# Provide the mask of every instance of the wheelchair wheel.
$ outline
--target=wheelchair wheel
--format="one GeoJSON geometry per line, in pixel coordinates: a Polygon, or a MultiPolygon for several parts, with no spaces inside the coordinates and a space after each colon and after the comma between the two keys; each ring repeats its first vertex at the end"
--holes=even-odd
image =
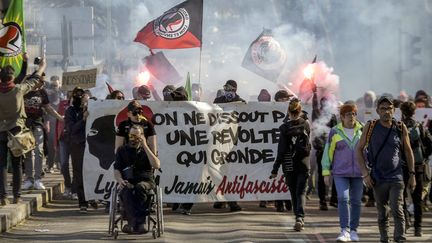
{"type": "Polygon", "coordinates": [[[158,225],[159,229],[158,228],[159,236],[164,233],[164,222],[163,211],[162,190],[159,186],[158,188],[157,196],[158,200],[158,211],[157,211],[159,219],[158,221],[158,225]]]}
{"type": "Polygon", "coordinates": [[[116,208],[117,204],[117,190],[115,187],[112,189],[112,193],[110,202],[109,219],[109,225],[108,232],[109,234],[113,234],[113,231],[116,224],[115,221],[115,217],[117,212],[116,208]]]}
{"type": "Polygon", "coordinates": [[[116,239],[118,238],[119,231],[117,227],[115,227],[112,234],[113,234],[113,238],[116,239]]]}

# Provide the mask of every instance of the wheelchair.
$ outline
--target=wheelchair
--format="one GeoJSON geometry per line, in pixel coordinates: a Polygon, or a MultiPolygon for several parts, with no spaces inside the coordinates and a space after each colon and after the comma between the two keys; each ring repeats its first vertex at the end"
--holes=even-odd
{"type": "MultiPolygon", "coordinates": [[[[147,231],[150,232],[150,227],[154,239],[160,237],[164,232],[163,212],[162,203],[162,189],[157,185],[155,189],[151,190],[149,194],[148,193],[150,203],[147,211],[146,216],[147,231]]],[[[118,239],[119,232],[123,227],[125,218],[122,203],[119,196],[120,190],[117,184],[112,190],[111,198],[110,202],[109,219],[109,225],[108,232],[114,239],[118,239]],[[118,226],[120,222],[120,229],[118,226]]]]}

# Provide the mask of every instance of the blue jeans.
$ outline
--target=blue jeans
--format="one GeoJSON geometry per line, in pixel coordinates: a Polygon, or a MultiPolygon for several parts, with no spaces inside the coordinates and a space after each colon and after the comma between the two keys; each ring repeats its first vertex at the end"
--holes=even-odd
{"type": "Polygon", "coordinates": [[[26,180],[33,182],[41,179],[43,162],[44,154],[44,134],[43,127],[39,125],[36,125],[31,128],[35,139],[36,146],[34,150],[28,152],[25,157],[24,161],[26,180]]]}
{"type": "Polygon", "coordinates": [[[361,211],[361,199],[363,192],[363,178],[343,177],[336,177],[335,175],[334,180],[337,192],[338,204],[338,208],[340,224],[341,229],[348,229],[357,231],[359,224],[360,215],[361,211]]]}

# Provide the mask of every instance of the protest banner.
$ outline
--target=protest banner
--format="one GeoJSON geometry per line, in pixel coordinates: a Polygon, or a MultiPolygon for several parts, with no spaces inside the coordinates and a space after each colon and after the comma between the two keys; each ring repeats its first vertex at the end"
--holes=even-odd
{"type": "Polygon", "coordinates": [[[84,89],[88,89],[96,86],[96,82],[97,70],[95,67],[94,69],[86,70],[81,70],[73,72],[64,72],[62,75],[62,84],[61,88],[64,90],[72,90],[76,87],[78,86],[84,89]]]}
{"type": "MultiPolygon", "coordinates": [[[[261,103],[253,102],[246,104],[225,104],[215,105],[199,102],[150,102],[142,101],[143,106],[149,111],[157,134],[159,157],[161,164],[162,173],[156,173],[160,178],[160,185],[163,191],[164,202],[201,202],[224,201],[251,201],[285,199],[290,198],[282,173],[275,179],[268,179],[276,156],[279,133],[278,128],[284,119],[287,108],[287,103],[261,103]]],[[[84,159],[84,175],[85,193],[87,199],[108,199],[112,188],[115,184],[113,176],[115,125],[127,118],[125,108],[129,101],[105,100],[91,101],[88,109],[90,114],[87,120],[87,144],[84,159]]]]}

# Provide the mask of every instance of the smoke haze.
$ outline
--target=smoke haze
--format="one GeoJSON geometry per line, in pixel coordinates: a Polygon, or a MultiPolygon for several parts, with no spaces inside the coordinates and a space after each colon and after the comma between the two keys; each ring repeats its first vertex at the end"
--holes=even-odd
{"type": "MultiPolygon", "coordinates": [[[[300,71],[316,54],[321,62],[331,70],[332,77],[339,80],[339,92],[333,92],[341,100],[355,99],[361,96],[368,90],[373,90],[378,94],[389,92],[396,96],[401,88],[412,95],[419,89],[424,89],[431,94],[432,84],[430,78],[432,73],[430,56],[432,56],[432,22],[431,3],[427,0],[365,0],[361,1],[329,0],[306,0],[300,1],[272,0],[204,0],[203,39],[201,67],[201,81],[206,101],[212,101],[217,90],[221,88],[227,79],[235,79],[238,83],[238,94],[248,101],[251,96],[256,96],[262,88],[267,88],[272,95],[278,90],[278,83],[285,85],[296,92],[301,81],[300,71]],[[257,38],[264,28],[272,29],[275,38],[286,51],[287,63],[277,83],[266,80],[241,67],[242,60],[251,42],[257,38]],[[413,45],[421,49],[418,54],[413,53],[413,45]],[[412,61],[413,57],[420,60],[420,64],[412,61]],[[417,43],[411,41],[417,37],[421,38],[417,43]]],[[[113,40],[101,39],[96,48],[99,57],[121,55],[124,62],[131,67],[122,77],[112,77],[111,84],[116,88],[129,89],[124,92],[130,96],[131,87],[139,70],[138,66],[144,56],[149,54],[147,46],[132,42],[137,32],[148,23],[183,0],[171,0],[157,1],[151,0],[97,1],[84,1],[86,6],[94,6],[95,14],[105,14],[107,6],[112,3],[112,16],[114,23],[113,40]],[[101,7],[103,11],[95,11],[101,7]]],[[[199,81],[200,48],[178,50],[162,50],[183,77],[190,71],[193,84],[199,81]]],[[[154,81],[156,87],[159,91],[164,87],[162,83],[154,81]]]]}

